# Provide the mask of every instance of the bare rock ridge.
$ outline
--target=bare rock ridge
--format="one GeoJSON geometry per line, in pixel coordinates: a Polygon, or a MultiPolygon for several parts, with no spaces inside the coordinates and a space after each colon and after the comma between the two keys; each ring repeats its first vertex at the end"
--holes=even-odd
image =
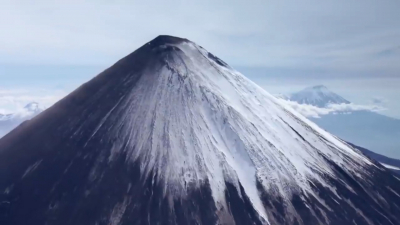
{"type": "Polygon", "coordinates": [[[124,58],[34,118],[19,126],[0,140],[0,224],[24,225],[111,224],[203,224],[338,225],[362,224],[381,225],[400,225],[400,180],[385,168],[366,157],[354,148],[323,130],[282,103],[205,49],[189,40],[168,36],[159,36],[124,58]]]}

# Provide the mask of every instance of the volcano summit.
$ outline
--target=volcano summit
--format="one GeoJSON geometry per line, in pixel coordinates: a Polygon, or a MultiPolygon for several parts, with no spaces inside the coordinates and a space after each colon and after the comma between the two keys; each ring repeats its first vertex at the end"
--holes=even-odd
{"type": "Polygon", "coordinates": [[[380,165],[317,126],[277,100],[261,88],[233,69],[220,59],[189,40],[168,36],[159,36],[112,66],[33,119],[24,123],[0,140],[0,216],[1,224],[25,225],[104,224],[212,224],[329,225],[400,224],[400,180],[380,165]]]}

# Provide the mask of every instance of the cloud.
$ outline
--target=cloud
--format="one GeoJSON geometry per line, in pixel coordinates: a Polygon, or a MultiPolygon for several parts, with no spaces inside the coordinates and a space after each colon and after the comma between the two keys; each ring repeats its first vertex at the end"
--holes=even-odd
{"type": "Polygon", "coordinates": [[[327,109],[332,110],[332,112],[341,112],[360,111],[370,111],[377,112],[382,111],[387,109],[384,108],[379,106],[373,105],[360,105],[352,103],[348,104],[331,104],[327,106],[327,109]]]}
{"type": "Polygon", "coordinates": [[[163,1],[97,1],[93,0],[83,1],[78,0],[60,1],[42,0],[38,1],[18,0],[6,0],[0,6],[0,27],[2,31],[0,53],[0,61],[9,63],[60,64],[94,64],[108,65],[139,47],[159,34],[169,34],[188,38],[200,44],[232,65],[247,66],[298,68],[324,68],[357,72],[377,70],[398,76],[400,56],[399,52],[390,50],[397,47],[400,36],[400,26],[399,1],[382,1],[368,0],[362,2],[341,0],[331,1],[306,0],[301,2],[295,1],[270,1],[254,0],[250,3],[246,1],[236,1],[212,0],[184,1],[179,0],[163,1]],[[386,57],[375,57],[382,53],[386,57]]]}
{"type": "Polygon", "coordinates": [[[22,116],[27,111],[23,109],[27,104],[33,102],[37,102],[41,108],[45,108],[49,107],[67,94],[65,91],[61,90],[39,89],[31,88],[33,89],[0,89],[0,114],[17,114],[22,116]]]}
{"type": "Polygon", "coordinates": [[[337,114],[339,113],[348,114],[354,111],[368,111],[379,112],[387,109],[382,107],[374,105],[359,105],[351,103],[349,104],[331,104],[324,108],[317,107],[312,105],[302,104],[293,101],[287,100],[281,98],[277,98],[281,103],[289,106],[304,116],[307,117],[319,118],[324,115],[331,114],[337,114]]]}

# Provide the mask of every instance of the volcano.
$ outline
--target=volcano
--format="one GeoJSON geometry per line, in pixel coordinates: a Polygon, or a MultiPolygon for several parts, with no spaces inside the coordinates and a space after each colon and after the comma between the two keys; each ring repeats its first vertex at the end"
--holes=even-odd
{"type": "Polygon", "coordinates": [[[34,118],[22,124],[0,140],[0,223],[16,225],[119,224],[218,224],[323,225],[400,224],[400,180],[382,166],[339,139],[326,132],[282,103],[217,57],[189,40],[168,36],[159,36],[124,58],[34,118]]]}
{"type": "Polygon", "coordinates": [[[326,86],[322,85],[316,85],[316,86],[305,88],[304,90],[291,94],[288,98],[289,100],[297,102],[301,104],[306,104],[313,105],[319,107],[325,107],[329,105],[330,104],[350,104],[350,102],[339,95],[329,90],[326,86]]]}

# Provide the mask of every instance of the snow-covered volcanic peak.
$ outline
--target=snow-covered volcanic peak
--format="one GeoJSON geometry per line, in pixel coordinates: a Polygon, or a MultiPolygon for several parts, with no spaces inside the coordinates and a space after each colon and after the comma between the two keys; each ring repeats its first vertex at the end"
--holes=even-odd
{"type": "Polygon", "coordinates": [[[331,135],[325,132],[289,108],[282,105],[271,95],[198,45],[186,40],[178,43],[166,42],[160,45],[158,40],[147,43],[153,52],[158,52],[163,64],[148,68],[136,85],[108,116],[118,116],[114,127],[110,128],[110,136],[118,135],[121,141],[116,146],[128,145],[124,148],[116,148],[110,157],[112,159],[125,150],[131,162],[140,161],[142,173],[146,176],[154,171],[158,176],[159,182],[163,182],[169,194],[178,197],[185,196],[189,187],[200,187],[203,181],[210,183],[215,201],[226,207],[225,198],[225,181],[234,184],[238,190],[241,185],[260,215],[267,219],[256,186],[257,179],[267,191],[283,197],[287,202],[293,192],[305,191],[313,194],[308,180],[317,180],[324,184],[322,176],[334,176],[325,156],[350,171],[363,171],[362,166],[371,164],[368,159],[331,135]]]}
{"type": "Polygon", "coordinates": [[[306,88],[301,91],[294,93],[290,95],[289,100],[298,102],[298,103],[302,104],[306,104],[313,105],[319,107],[324,107],[330,104],[349,104],[350,102],[342,97],[336,94],[329,90],[326,86],[322,85],[319,85],[315,86],[306,88]]]}
{"type": "MultiPolygon", "coordinates": [[[[44,135],[42,139],[29,146],[18,142],[18,137],[12,133],[0,141],[0,170],[14,166],[1,159],[19,157],[24,154],[14,155],[21,151],[29,151],[30,157],[22,171],[22,162],[18,163],[18,184],[22,189],[25,180],[44,171],[54,171],[54,178],[43,176],[50,191],[64,197],[65,189],[58,183],[66,181],[65,185],[82,191],[82,202],[99,191],[106,196],[114,196],[123,184],[123,196],[110,208],[102,208],[111,214],[109,220],[118,225],[129,209],[132,214],[137,208],[146,213],[143,217],[149,220],[162,209],[163,199],[167,199],[169,210],[161,211],[169,216],[168,212],[178,212],[184,208],[191,211],[185,216],[198,223],[211,224],[215,215],[220,224],[248,224],[252,221],[259,224],[305,224],[307,211],[316,224],[327,224],[340,217],[331,208],[337,204],[358,205],[358,200],[353,202],[347,198],[360,189],[356,179],[369,181],[370,171],[385,171],[359,152],[337,138],[326,132],[290,108],[200,46],[187,40],[168,36],[159,36],[96,77],[15,132],[22,135],[44,135]],[[209,187],[215,208],[211,217],[200,217],[196,208],[206,201],[207,190],[203,187],[209,187]],[[128,168],[140,168],[140,179],[143,185],[130,181],[135,178],[127,175],[128,168]],[[110,194],[105,178],[110,170],[118,171],[110,194]],[[320,195],[321,189],[331,191],[329,203],[320,195]],[[146,206],[155,197],[158,206],[146,206]],[[200,190],[200,198],[192,199],[196,190],[200,190]],[[241,212],[246,211],[243,218],[238,218],[237,208],[241,212]],[[37,154],[32,152],[31,145],[38,148],[37,154]],[[162,196],[154,189],[161,186],[162,196]],[[144,198],[133,197],[142,193],[144,198]],[[187,197],[191,203],[184,205],[187,197]],[[77,169],[84,165],[85,171],[77,169]],[[242,207],[238,207],[239,202],[244,202],[242,207]],[[235,200],[235,192],[240,200],[235,200]],[[146,193],[151,194],[148,200],[146,193]]],[[[372,203],[384,208],[382,197],[366,189],[360,194],[370,196],[372,203]]],[[[347,212],[353,217],[365,217],[361,209],[356,208],[357,212],[347,212]]],[[[68,198],[56,201],[58,213],[68,198]]],[[[163,220],[173,225],[176,218],[164,216],[163,220]]],[[[0,182],[0,190],[13,184],[0,182]]],[[[205,207],[202,211],[207,212],[214,209],[205,207]]],[[[41,189],[46,196],[48,189],[41,189]]],[[[81,203],[79,207],[89,206],[81,203]]],[[[37,140],[36,136],[31,141],[37,140]]]]}

